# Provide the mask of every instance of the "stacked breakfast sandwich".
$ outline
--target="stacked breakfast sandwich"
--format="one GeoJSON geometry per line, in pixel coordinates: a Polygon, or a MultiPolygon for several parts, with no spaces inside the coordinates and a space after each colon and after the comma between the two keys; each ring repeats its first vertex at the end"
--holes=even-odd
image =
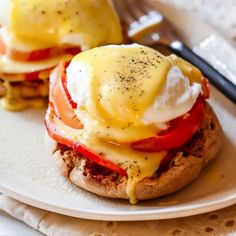
{"type": "Polygon", "coordinates": [[[1,0],[0,5],[0,94],[3,98],[1,101],[2,106],[9,110],[21,110],[29,106],[38,107],[42,107],[47,102],[49,77],[51,70],[62,61],[69,62],[74,55],[80,52],[96,46],[112,43],[122,43],[122,37],[121,29],[118,18],[107,0],[102,0],[98,1],[92,0],[61,0],[57,1],[53,0],[48,1],[36,0],[1,0]]]}

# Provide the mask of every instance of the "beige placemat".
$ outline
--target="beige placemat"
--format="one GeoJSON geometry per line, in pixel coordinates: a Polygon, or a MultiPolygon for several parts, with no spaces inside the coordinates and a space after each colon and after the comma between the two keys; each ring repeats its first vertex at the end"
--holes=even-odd
{"type": "Polygon", "coordinates": [[[231,236],[236,235],[236,205],[217,211],[200,215],[175,219],[150,221],[130,222],[119,222],[95,221],[85,220],[61,215],[35,208],[8,197],[4,195],[0,195],[0,208],[16,218],[24,222],[35,229],[46,235],[55,236],[63,236],[65,235],[76,236],[154,236],[175,235],[173,236],[191,235],[195,236],[196,235],[218,235],[231,236]]]}

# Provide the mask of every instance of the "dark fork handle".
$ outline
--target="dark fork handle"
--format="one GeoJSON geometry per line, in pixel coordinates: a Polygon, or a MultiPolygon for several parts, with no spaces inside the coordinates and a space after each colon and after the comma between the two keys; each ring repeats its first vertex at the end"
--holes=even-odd
{"type": "Polygon", "coordinates": [[[173,43],[170,46],[171,51],[188,61],[200,69],[206,78],[208,78],[211,83],[227,97],[235,104],[236,104],[236,86],[231,82],[224,76],[216,70],[209,64],[203,59],[197,55],[187,46],[184,43],[177,41],[173,43]]]}

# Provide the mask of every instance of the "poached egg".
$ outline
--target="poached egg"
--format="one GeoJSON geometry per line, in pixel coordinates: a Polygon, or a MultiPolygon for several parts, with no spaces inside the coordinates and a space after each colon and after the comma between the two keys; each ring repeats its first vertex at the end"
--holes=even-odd
{"type": "Polygon", "coordinates": [[[168,151],[154,152],[156,153],[135,151],[127,144],[131,142],[153,136],[162,130],[167,129],[169,121],[186,113],[191,109],[201,91],[201,85],[202,75],[199,70],[183,60],[173,55],[167,57],[152,49],[136,44],[131,45],[108,46],[96,48],[79,54],[72,60],[66,71],[67,79],[67,89],[72,99],[77,105],[75,112],[84,127],[80,130],[74,129],[65,125],[61,120],[56,117],[54,119],[61,132],[72,137],[74,141],[83,144],[96,153],[102,154],[103,158],[117,165],[126,170],[128,176],[127,187],[127,193],[130,198],[131,203],[136,203],[135,189],[139,181],[146,177],[151,177],[158,169],[163,159],[166,155],[168,151]]]}
{"type": "Polygon", "coordinates": [[[52,0],[48,1],[36,0],[1,0],[0,5],[0,25],[2,25],[2,29],[1,34],[5,43],[9,46],[22,51],[29,51],[52,47],[65,44],[66,45],[79,45],[83,50],[109,43],[120,43],[122,39],[121,27],[118,18],[113,9],[107,0],[52,0]]]}
{"type": "Polygon", "coordinates": [[[72,61],[67,69],[67,86],[73,101],[78,104],[77,113],[78,117],[95,132],[99,132],[100,136],[111,140],[117,143],[134,141],[155,135],[159,131],[168,127],[168,121],[178,117],[188,112],[192,107],[201,91],[201,84],[197,82],[203,77],[200,72],[193,81],[190,81],[185,72],[180,69],[182,64],[189,67],[187,73],[191,76],[191,70],[198,70],[182,60],[173,56],[166,57],[154,50],[137,44],[127,46],[108,46],[97,48],[76,56],[72,61]]]}

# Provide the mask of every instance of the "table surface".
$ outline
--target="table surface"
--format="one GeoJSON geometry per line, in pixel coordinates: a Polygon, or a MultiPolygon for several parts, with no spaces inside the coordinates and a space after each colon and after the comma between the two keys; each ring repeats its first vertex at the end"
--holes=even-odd
{"type": "MultiPolygon", "coordinates": [[[[167,2],[175,5],[179,8],[183,8],[191,12],[198,13],[199,17],[205,20],[213,26],[217,27],[219,19],[221,22],[219,30],[224,34],[227,35],[226,32],[230,32],[230,39],[233,40],[233,44],[236,45],[236,28],[234,10],[236,7],[234,0],[220,1],[216,0],[207,2],[207,5],[202,12],[202,1],[198,0],[194,1],[194,4],[189,4],[189,0],[168,0],[167,2]],[[227,5],[231,5],[231,7],[227,7],[227,5]],[[224,15],[224,18],[220,17],[220,16],[224,15]],[[222,14],[227,12],[227,10],[228,14],[222,14]],[[223,3],[227,2],[227,4],[223,3]]],[[[25,224],[20,221],[15,219],[4,212],[0,210],[0,235],[9,236],[17,236],[21,235],[28,236],[41,236],[42,234],[29,227],[25,224]]]]}

